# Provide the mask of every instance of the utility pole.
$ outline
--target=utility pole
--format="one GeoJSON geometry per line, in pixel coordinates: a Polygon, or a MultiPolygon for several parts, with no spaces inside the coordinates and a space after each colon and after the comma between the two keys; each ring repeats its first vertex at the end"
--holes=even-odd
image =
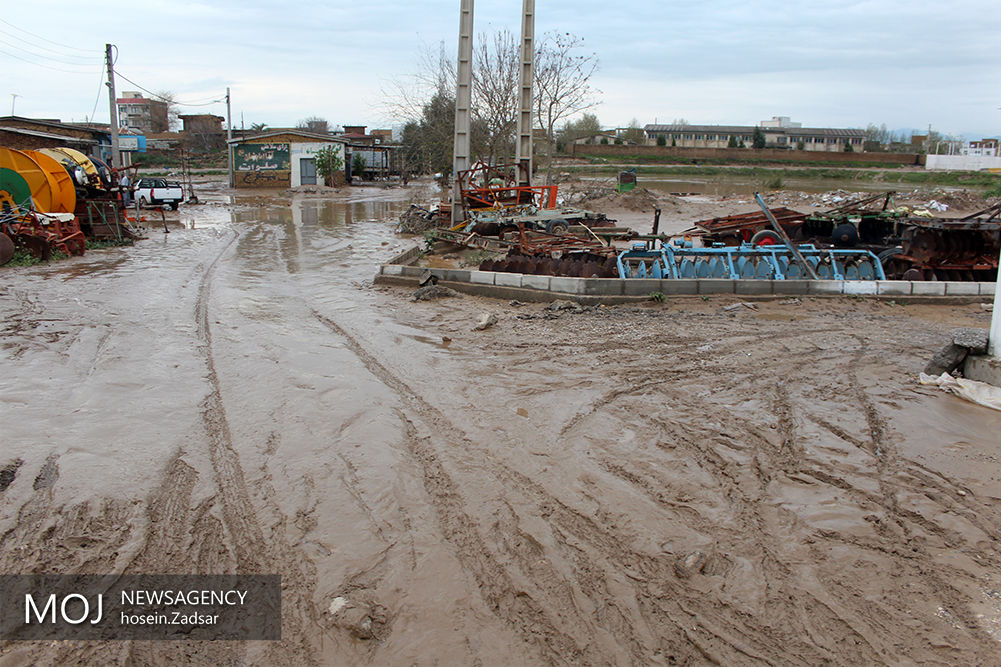
{"type": "Polygon", "coordinates": [[[14,111],[16,98],[21,96],[20,95],[13,93],[11,93],[12,100],[11,105],[11,110],[10,115],[14,117],[14,111]]]}
{"type": "Polygon", "coordinates": [[[473,0],[460,0],[460,17],[457,74],[454,150],[453,159],[453,192],[451,213],[453,225],[462,220],[463,209],[458,176],[458,172],[470,168],[470,112],[471,106],[473,17],[474,5],[473,0]]]}
{"type": "Polygon", "coordinates": [[[119,122],[117,110],[117,104],[111,44],[106,44],[106,60],[108,76],[108,80],[110,112],[110,126],[112,142],[112,164],[113,168],[118,169],[122,166],[119,144],[119,122]]]}
{"type": "Polygon", "coordinates": [[[230,88],[226,87],[226,94],[227,122],[227,144],[228,166],[228,179],[230,188],[234,187],[233,158],[233,150],[231,142],[232,138],[231,104],[230,101],[230,88]]]}
{"type": "Polygon", "coordinates": [[[523,16],[521,36],[521,50],[519,108],[517,123],[517,160],[519,164],[519,185],[527,186],[531,185],[533,145],[532,141],[533,125],[532,117],[533,95],[534,31],[534,12],[535,0],[523,0],[523,16]]]}

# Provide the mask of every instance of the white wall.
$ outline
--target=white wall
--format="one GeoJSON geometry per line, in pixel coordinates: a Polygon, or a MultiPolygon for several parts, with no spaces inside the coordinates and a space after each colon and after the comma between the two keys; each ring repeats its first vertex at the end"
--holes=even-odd
{"type": "Polygon", "coordinates": [[[955,170],[978,171],[989,169],[1001,169],[1001,157],[950,155],[935,155],[931,154],[926,156],[926,170],[955,170]]]}
{"type": "MultiPolygon", "coordinates": [[[[344,148],[343,144],[334,142],[328,143],[316,142],[314,143],[292,143],[290,147],[291,177],[291,187],[296,187],[301,186],[300,159],[307,158],[314,158],[317,152],[324,147],[330,146],[336,149],[337,153],[343,160],[344,156],[344,148]]],[[[318,181],[322,181],[322,178],[318,177],[318,181]]]]}

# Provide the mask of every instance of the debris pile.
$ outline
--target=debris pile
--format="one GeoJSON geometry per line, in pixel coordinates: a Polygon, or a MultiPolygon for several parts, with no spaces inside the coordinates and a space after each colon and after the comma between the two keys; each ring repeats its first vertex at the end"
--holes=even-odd
{"type": "Polygon", "coordinates": [[[438,223],[438,217],[436,213],[412,203],[405,212],[400,215],[398,226],[398,231],[404,233],[418,235],[422,234],[426,231],[436,228],[438,223]]]}

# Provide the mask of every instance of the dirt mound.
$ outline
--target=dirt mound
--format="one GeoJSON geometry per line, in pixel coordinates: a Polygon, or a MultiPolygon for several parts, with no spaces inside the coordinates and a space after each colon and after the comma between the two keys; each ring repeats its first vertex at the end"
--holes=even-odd
{"type": "Polygon", "coordinates": [[[636,212],[653,210],[661,205],[661,197],[647,188],[638,188],[625,193],[618,193],[614,190],[587,202],[589,206],[599,211],[603,208],[612,209],[623,209],[636,212]]]}

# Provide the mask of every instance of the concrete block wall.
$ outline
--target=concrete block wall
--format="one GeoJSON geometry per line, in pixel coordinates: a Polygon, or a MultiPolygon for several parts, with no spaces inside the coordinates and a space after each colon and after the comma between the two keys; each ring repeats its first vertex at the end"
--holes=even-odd
{"type": "MultiPolygon", "coordinates": [[[[981,297],[992,300],[996,283],[972,282],[794,280],[659,279],[576,278],[457,269],[431,269],[432,273],[441,281],[502,288],[517,288],[549,292],[561,295],[597,297],[641,297],[659,293],[669,296],[698,295],[795,296],[807,295],[816,296],[953,297],[981,297]]],[[[403,264],[387,264],[380,267],[380,275],[407,278],[418,278],[427,269],[403,264]]],[[[399,259],[417,258],[420,249],[415,248],[400,255],[399,259]]]]}

